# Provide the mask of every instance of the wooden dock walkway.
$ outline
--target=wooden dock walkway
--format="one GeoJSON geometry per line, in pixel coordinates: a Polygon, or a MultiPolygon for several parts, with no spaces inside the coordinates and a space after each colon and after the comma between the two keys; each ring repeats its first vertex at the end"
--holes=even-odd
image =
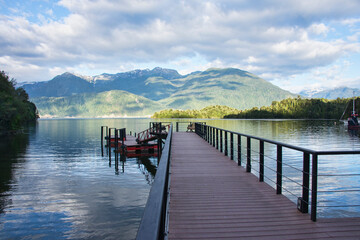
{"type": "Polygon", "coordinates": [[[309,215],[300,213],[297,209],[295,204],[284,196],[276,194],[276,190],[265,183],[259,181],[257,177],[249,173],[225,156],[194,133],[176,132],[173,136],[171,151],[170,195],[168,239],[303,239],[360,239],[360,218],[324,219],[320,219],[316,222],[311,221],[309,215]]]}

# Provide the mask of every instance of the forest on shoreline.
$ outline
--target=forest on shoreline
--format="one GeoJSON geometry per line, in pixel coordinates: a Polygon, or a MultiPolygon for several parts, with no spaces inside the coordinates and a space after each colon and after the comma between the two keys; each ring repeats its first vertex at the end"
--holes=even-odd
{"type": "Polygon", "coordinates": [[[29,96],[23,88],[15,88],[16,82],[14,79],[10,79],[4,71],[0,71],[0,103],[1,101],[0,110],[0,135],[18,132],[27,122],[37,121],[36,120],[38,117],[38,113],[35,104],[29,101],[29,96]]]}
{"type": "MultiPolygon", "coordinates": [[[[322,99],[310,99],[298,97],[296,98],[289,98],[279,101],[273,101],[271,105],[259,108],[255,107],[247,110],[239,110],[224,106],[212,106],[206,107],[200,110],[177,110],[169,109],[157,112],[151,118],[215,118],[254,119],[331,119],[335,119],[339,120],[342,115],[346,118],[351,115],[352,105],[352,98],[339,98],[334,100],[322,99]]],[[[360,106],[360,96],[356,100],[356,106],[360,106]]]]}
{"type": "Polygon", "coordinates": [[[229,107],[220,105],[217,105],[213,106],[209,106],[199,110],[180,110],[168,109],[157,112],[153,114],[152,118],[223,118],[227,115],[231,114],[235,114],[239,113],[239,110],[229,107]]]}

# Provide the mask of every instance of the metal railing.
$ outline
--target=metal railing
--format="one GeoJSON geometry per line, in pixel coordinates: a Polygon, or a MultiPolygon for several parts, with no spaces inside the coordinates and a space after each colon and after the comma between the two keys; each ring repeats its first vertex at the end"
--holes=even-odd
{"type": "Polygon", "coordinates": [[[175,122],[175,132],[186,132],[184,131],[189,132],[189,131],[192,132],[196,129],[194,129],[191,127],[194,126],[195,128],[195,123],[206,124],[206,122],[200,122],[190,121],[188,122],[175,122]]]}
{"type": "Polygon", "coordinates": [[[154,181],[151,188],[144,212],[137,234],[136,239],[141,240],[141,239],[152,240],[163,239],[166,234],[167,211],[169,188],[169,172],[171,151],[172,131],[172,124],[171,124],[165,143],[154,181]]]}
{"type": "MultiPolygon", "coordinates": [[[[297,209],[303,213],[309,213],[309,205],[311,208],[311,220],[316,221],[317,217],[318,197],[318,193],[333,192],[339,193],[346,192],[360,193],[360,186],[350,189],[344,188],[333,190],[318,191],[318,177],[342,177],[355,176],[360,178],[360,173],[324,174],[318,174],[318,160],[319,156],[327,156],[356,154],[360,154],[360,151],[316,151],[288,144],[241,133],[230,131],[200,123],[196,123],[195,132],[197,134],[217,149],[222,152],[232,160],[236,160],[239,166],[245,163],[246,172],[256,171],[258,175],[260,183],[266,180],[273,183],[275,186],[277,194],[282,194],[283,190],[297,198],[297,209]],[[284,156],[290,152],[294,152],[302,155],[302,164],[293,165],[284,161],[284,156]],[[296,195],[291,188],[289,189],[283,185],[284,179],[293,184],[301,187],[301,196],[296,195]],[[289,169],[301,176],[295,177],[294,174],[286,175],[283,169],[289,169]],[[253,146],[258,144],[258,152],[253,146]],[[265,154],[265,150],[273,153],[271,154],[265,154]],[[266,176],[265,169],[271,173],[266,176]],[[257,165],[257,170],[251,165],[257,165]],[[265,157],[267,162],[271,164],[265,164],[265,157]],[[234,156],[235,152],[237,152],[237,156],[234,156]],[[246,140],[244,144],[242,139],[246,140]],[[270,150],[275,147],[276,149],[270,150]]],[[[360,207],[360,204],[343,204],[341,207],[360,207]]],[[[340,207],[339,205],[329,207],[340,207]]]]}

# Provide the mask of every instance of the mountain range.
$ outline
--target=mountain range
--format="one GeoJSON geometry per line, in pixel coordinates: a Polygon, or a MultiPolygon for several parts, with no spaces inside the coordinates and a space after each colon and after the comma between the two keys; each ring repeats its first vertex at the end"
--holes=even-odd
{"type": "Polygon", "coordinates": [[[342,87],[337,87],[337,88],[322,90],[304,90],[299,93],[299,95],[306,96],[304,97],[317,98],[333,99],[342,98],[349,98],[355,96],[360,96],[360,89],[356,88],[342,87]]]}
{"type": "Polygon", "coordinates": [[[233,68],[217,69],[213,68],[205,71],[199,71],[186,75],[181,75],[175,70],[156,67],[152,70],[146,69],[114,74],[103,74],[91,77],[67,73],[61,74],[48,81],[22,85],[38,109],[41,116],[54,117],[98,117],[111,116],[115,117],[134,116],[150,116],[156,111],[170,108],[181,109],[200,109],[210,105],[224,105],[239,109],[245,109],[270,105],[274,101],[297,96],[272,84],[249,72],[233,68]]]}

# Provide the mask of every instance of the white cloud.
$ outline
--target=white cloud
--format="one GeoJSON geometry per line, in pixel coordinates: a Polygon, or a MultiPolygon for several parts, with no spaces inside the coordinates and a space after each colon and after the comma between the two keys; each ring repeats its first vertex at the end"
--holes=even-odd
{"type": "Polygon", "coordinates": [[[322,90],[329,89],[346,86],[353,87],[358,87],[360,83],[360,76],[353,77],[347,76],[346,72],[348,71],[351,66],[350,62],[346,60],[341,61],[337,61],[333,64],[327,66],[314,69],[302,74],[292,75],[285,78],[281,78],[280,76],[270,76],[276,79],[276,84],[283,86],[283,88],[295,93],[297,93],[303,90],[322,90]]]}
{"type": "Polygon", "coordinates": [[[41,22],[33,22],[20,12],[17,16],[0,15],[0,31],[7,34],[0,35],[1,59],[7,57],[11,59],[6,66],[10,69],[16,69],[20,62],[22,66],[16,73],[20,81],[39,80],[47,80],[51,74],[61,73],[62,70],[71,70],[83,74],[126,71],[141,66],[156,64],[160,66],[175,67],[182,73],[198,70],[203,70],[208,67],[238,67],[262,76],[267,76],[267,80],[285,78],[331,64],[342,57],[359,51],[358,33],[354,32],[344,35],[342,30],[331,24],[339,21],[343,27],[354,29],[359,26],[360,2],[355,0],[346,0],[338,4],[338,0],[270,1],[229,0],[213,1],[127,0],[120,1],[100,0],[60,0],[57,5],[67,8],[70,13],[59,20],[45,19],[56,15],[55,8],[39,14],[41,22]],[[44,72],[38,76],[27,74],[34,66],[44,72]]]}
{"type": "Polygon", "coordinates": [[[328,28],[325,24],[321,23],[320,24],[314,23],[316,24],[312,24],[308,29],[310,33],[311,32],[318,35],[322,35],[326,36],[329,31],[329,26],[328,28]]]}

